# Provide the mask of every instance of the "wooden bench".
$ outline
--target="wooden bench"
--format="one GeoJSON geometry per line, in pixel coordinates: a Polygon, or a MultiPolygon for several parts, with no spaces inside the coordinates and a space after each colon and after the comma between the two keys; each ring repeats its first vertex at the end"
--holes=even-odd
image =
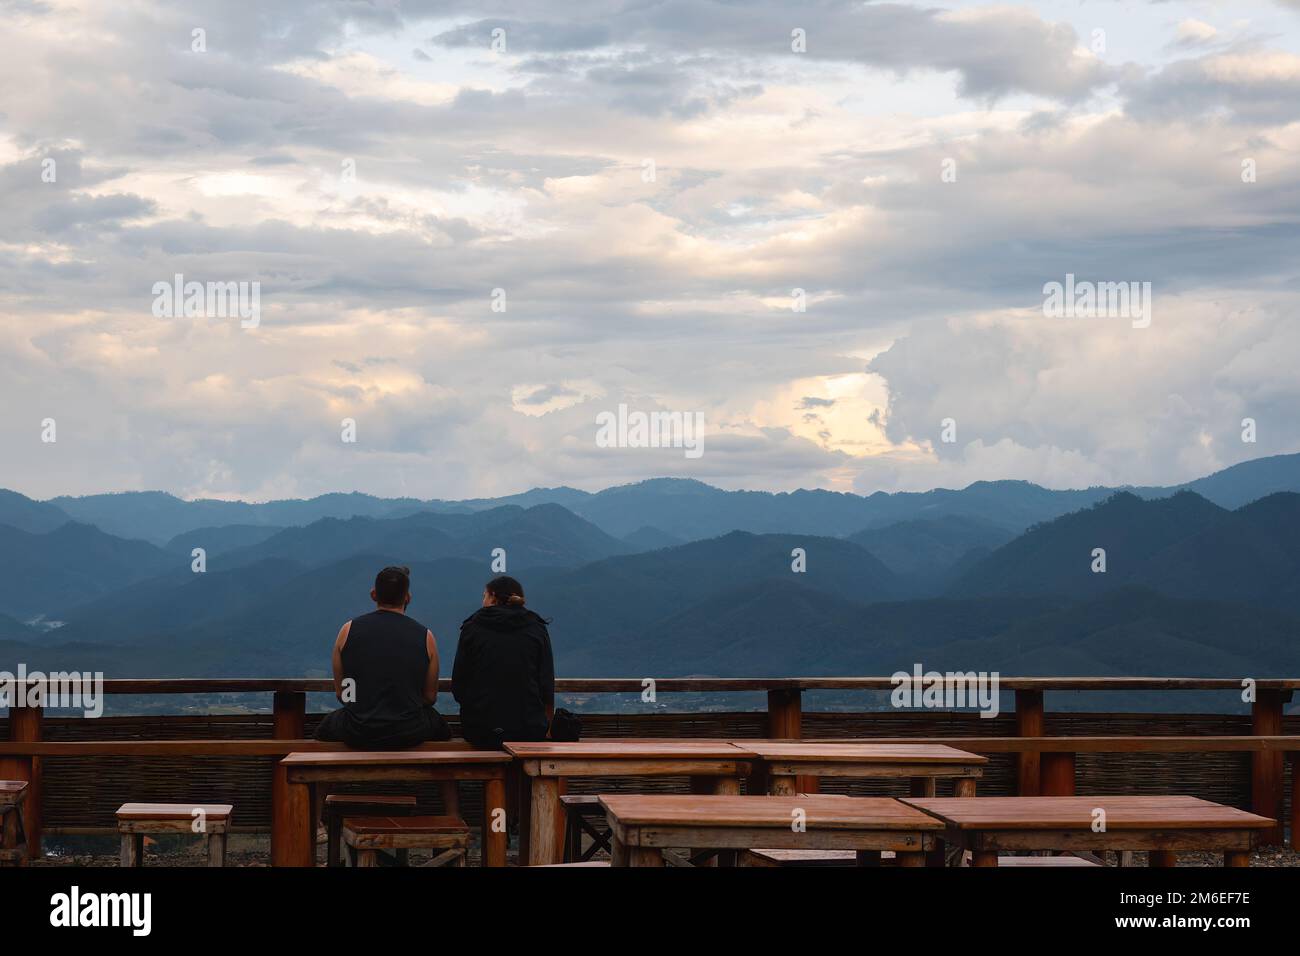
{"type": "Polygon", "coordinates": [[[554,864],[543,864],[542,868],[575,868],[603,867],[607,868],[611,866],[611,862],[607,860],[590,860],[586,861],[554,864]]]}
{"type": "Polygon", "coordinates": [[[23,802],[28,786],[27,781],[15,780],[0,780],[0,865],[22,865],[27,855],[26,836],[23,817],[23,802]]]}
{"type": "MultiPolygon", "coordinates": [[[[379,866],[378,854],[379,850],[391,850],[401,854],[412,849],[441,850],[427,865],[465,867],[470,837],[468,825],[459,816],[374,816],[369,817],[348,817],[343,820],[342,835],[344,845],[356,853],[356,867],[371,868],[379,866]]],[[[398,856],[399,865],[405,862],[404,856],[398,856]]]]}
{"type": "Polygon", "coordinates": [[[774,868],[797,867],[851,867],[859,865],[858,854],[855,850],[832,850],[764,849],[749,849],[741,854],[738,865],[749,867],[769,867],[774,868]]]}
{"type": "MultiPolygon", "coordinates": [[[[343,821],[345,817],[391,816],[412,816],[416,807],[416,797],[405,795],[396,796],[378,795],[328,794],[324,801],[324,814],[327,833],[327,846],[326,865],[330,867],[340,867],[344,865],[342,834],[343,821]]],[[[399,862],[404,862],[402,852],[399,856],[399,862]]]]}
{"type": "Polygon", "coordinates": [[[601,849],[611,853],[611,835],[606,822],[606,815],[597,795],[561,795],[560,800],[565,812],[566,819],[564,863],[584,863],[590,861],[601,849]],[[591,845],[584,850],[582,845],[584,833],[591,838],[591,845]]]}
{"type": "Polygon", "coordinates": [[[149,834],[199,833],[204,835],[207,845],[208,865],[212,867],[224,867],[227,834],[233,806],[227,804],[126,803],[116,811],[121,840],[120,865],[124,867],[141,867],[144,861],[144,835],[149,834]]]}
{"type": "Polygon", "coordinates": [[[1072,855],[1056,855],[1052,856],[998,856],[998,867],[1029,868],[1041,868],[1099,867],[1103,865],[1095,861],[1072,855]]]}
{"type": "Polygon", "coordinates": [[[1067,851],[1150,850],[1152,866],[1173,865],[1173,853],[1177,850],[1223,852],[1226,866],[1248,866],[1250,854],[1263,832],[1276,825],[1275,820],[1189,796],[1098,796],[1064,797],[905,798],[903,802],[933,815],[947,825],[945,840],[973,853],[973,866],[999,866],[999,851],[1063,850],[1067,851]]]}

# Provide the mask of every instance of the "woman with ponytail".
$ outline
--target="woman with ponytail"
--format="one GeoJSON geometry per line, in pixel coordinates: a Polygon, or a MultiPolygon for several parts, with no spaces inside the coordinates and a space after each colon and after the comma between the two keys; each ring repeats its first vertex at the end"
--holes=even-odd
{"type": "Polygon", "coordinates": [[[512,577],[500,576],[486,583],[481,608],[463,622],[453,667],[453,694],[460,706],[461,733],[477,749],[499,749],[504,741],[529,741],[545,739],[554,707],[554,665],[550,639],[545,620],[527,607],[522,585],[512,577]]]}

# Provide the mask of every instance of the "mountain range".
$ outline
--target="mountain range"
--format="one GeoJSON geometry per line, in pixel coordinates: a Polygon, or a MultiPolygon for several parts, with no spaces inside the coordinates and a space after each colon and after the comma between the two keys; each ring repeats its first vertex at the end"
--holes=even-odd
{"type": "Polygon", "coordinates": [[[551,619],[559,674],[577,676],[755,676],[885,674],[914,665],[1029,674],[1295,675],[1300,634],[1300,455],[1250,462],[1176,489],[1054,491],[1020,482],[992,482],[914,495],[725,492],[693,481],[662,479],[590,494],[569,489],[540,489],[507,499],[433,503],[342,494],[292,503],[186,502],[156,492],[37,501],[0,492],[0,666],[99,668],[111,676],[325,675],[331,639],[342,621],[364,610],[375,570],[389,563],[412,567],[413,614],[436,632],[450,661],[460,621],[473,611],[496,559],[524,581],[530,604],[551,619]],[[205,551],[205,573],[190,568],[195,547],[205,551]]]}
{"type": "Polygon", "coordinates": [[[557,504],[616,538],[652,533],[683,541],[717,536],[737,529],[757,533],[803,533],[836,536],[916,519],[958,515],[990,523],[1017,534],[1032,525],[1087,507],[1125,489],[1143,498],[1167,497],[1185,489],[1229,510],[1279,491],[1300,492],[1300,453],[1250,460],[1179,486],[1052,490],[1024,481],[982,481],[961,489],[860,495],[822,490],[802,490],[786,493],[722,490],[694,480],[663,477],[592,493],[565,487],[536,489],[502,498],[455,501],[379,498],[355,492],[259,503],[205,499],[188,501],[157,491],[63,497],[40,502],[0,489],[0,523],[34,532],[48,531],[69,520],[95,525],[110,535],[147,540],[161,546],[194,530],[235,525],[283,527],[308,525],[323,518],[396,518],[420,512],[469,513],[513,505],[526,509],[541,504],[557,504]]]}

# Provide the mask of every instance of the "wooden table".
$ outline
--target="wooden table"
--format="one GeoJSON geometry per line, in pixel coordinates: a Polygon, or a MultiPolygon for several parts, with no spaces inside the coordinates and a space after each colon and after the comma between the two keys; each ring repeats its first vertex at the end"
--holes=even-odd
{"type": "Polygon", "coordinates": [[[613,866],[662,866],[664,848],[725,849],[773,848],[780,849],[836,849],[857,851],[865,863],[865,854],[887,850],[895,852],[900,866],[922,866],[944,829],[943,822],[894,798],[848,798],[837,795],[808,794],[791,796],[673,795],[601,795],[613,836],[613,866]],[[804,830],[795,828],[796,813],[802,811],[804,830]]]}
{"type": "Polygon", "coordinates": [[[972,851],[974,866],[997,866],[999,850],[1121,851],[1148,850],[1152,866],[1172,866],[1176,850],[1222,852],[1226,866],[1248,866],[1251,851],[1264,831],[1276,825],[1274,820],[1190,796],[1064,796],[1048,797],[906,798],[904,802],[933,815],[947,825],[946,840],[972,851]],[[1093,828],[1100,825],[1100,811],[1104,811],[1104,830],[1093,828]]]}
{"type": "Polygon", "coordinates": [[[275,865],[311,867],[315,862],[316,830],[314,788],[320,782],[363,782],[477,780],[484,782],[484,815],[481,832],[483,866],[505,866],[508,835],[504,820],[506,769],[512,759],[504,752],[463,750],[425,751],[368,752],[364,751],[291,753],[279,762],[286,779],[283,799],[273,807],[273,827],[280,837],[275,865]],[[502,814],[494,819],[496,809],[502,814]]]}
{"type": "Polygon", "coordinates": [[[936,778],[953,778],[955,796],[974,797],[977,778],[981,777],[988,758],[943,745],[923,744],[874,744],[819,741],[789,741],[746,740],[736,742],[760,757],[767,772],[769,794],[786,795],[797,792],[796,776],[856,778],[909,778],[913,797],[934,797],[936,778]]]}
{"type": "Polygon", "coordinates": [[[692,739],[646,740],[600,739],[574,742],[506,742],[505,747],[516,759],[529,784],[520,799],[530,805],[526,816],[521,806],[521,859],[525,854],[529,865],[560,863],[565,823],[560,799],[562,778],[572,777],[627,776],[685,776],[695,778],[716,794],[738,794],[740,777],[750,774],[755,755],[732,742],[692,739]]]}

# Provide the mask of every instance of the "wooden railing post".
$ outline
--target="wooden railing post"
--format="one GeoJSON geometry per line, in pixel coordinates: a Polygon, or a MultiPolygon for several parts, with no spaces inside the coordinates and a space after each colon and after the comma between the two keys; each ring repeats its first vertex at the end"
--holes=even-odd
{"type": "MultiPolygon", "coordinates": [[[[1263,833],[1260,840],[1265,844],[1276,845],[1283,843],[1283,829],[1281,821],[1284,793],[1284,758],[1281,752],[1257,752],[1252,755],[1252,809],[1255,813],[1280,820],[1278,826],[1263,833]]],[[[1281,735],[1284,702],[1290,696],[1290,692],[1274,690],[1259,690],[1252,708],[1252,735],[1281,735]]]]}
{"type": "MultiPolygon", "coordinates": [[[[26,780],[29,785],[25,795],[23,808],[28,858],[35,859],[41,857],[42,823],[42,774],[41,757],[19,757],[0,758],[0,778],[26,780]]],[[[43,738],[43,726],[44,708],[40,706],[11,706],[9,710],[9,739],[14,742],[40,742],[43,738]]]]}
{"type": "Polygon", "coordinates": [[[1072,752],[1046,752],[1041,754],[1040,777],[1041,796],[1071,796],[1075,794],[1076,755],[1072,752]]]}
{"type": "MultiPolygon", "coordinates": [[[[767,691],[768,707],[768,738],[802,739],[802,691],[798,689],[781,689],[767,691]]],[[[796,780],[796,789],[802,793],[817,793],[819,788],[818,778],[814,776],[798,776],[796,780]]]]}
{"type": "MultiPolygon", "coordinates": [[[[1044,735],[1044,695],[1043,691],[1019,689],[1015,693],[1015,705],[1017,737],[1040,737],[1044,735]]],[[[1041,761],[1039,752],[1021,752],[1018,756],[1018,794],[1022,796],[1037,796],[1041,794],[1041,761]]]]}
{"type": "Polygon", "coordinates": [[[1300,853],[1300,752],[1292,752],[1290,756],[1291,776],[1291,849],[1300,853]]]}
{"type": "MultiPolygon", "coordinates": [[[[290,805],[287,778],[277,759],[272,776],[272,814],[271,847],[272,864],[276,866],[288,865],[286,838],[293,824],[294,811],[290,805]]],[[[278,739],[301,739],[305,733],[306,693],[293,691],[275,691],[273,702],[273,738],[278,739]]]]}

